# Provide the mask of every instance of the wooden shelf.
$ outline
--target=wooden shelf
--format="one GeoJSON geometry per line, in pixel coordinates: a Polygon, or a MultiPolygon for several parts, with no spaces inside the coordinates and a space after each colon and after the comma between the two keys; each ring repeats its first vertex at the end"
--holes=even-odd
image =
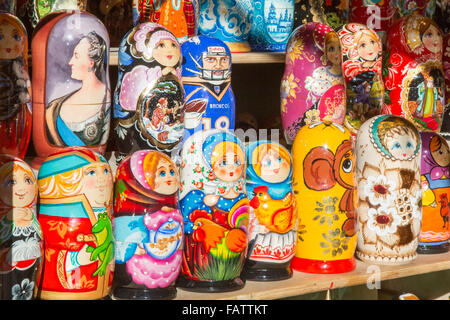
{"type": "MultiPolygon", "coordinates": [[[[262,63],[260,64],[269,63],[285,63],[285,52],[271,52],[267,53],[259,52],[251,52],[247,53],[232,53],[232,64],[253,64],[262,63]]],[[[113,46],[110,50],[110,66],[118,66],[118,48],[113,46]]]]}
{"type": "Polygon", "coordinates": [[[393,266],[377,266],[372,264],[368,264],[357,260],[357,266],[352,272],[326,275],[322,274],[311,274],[294,271],[293,277],[287,280],[270,282],[263,282],[247,281],[244,288],[236,291],[223,293],[199,293],[189,292],[179,288],[176,299],[181,300],[261,300],[280,299],[309,293],[357,285],[363,285],[379,277],[380,281],[405,277],[432,272],[450,269],[450,251],[449,253],[430,255],[418,255],[418,258],[409,264],[393,266]],[[379,270],[379,274],[374,272],[374,270],[379,270]]]}

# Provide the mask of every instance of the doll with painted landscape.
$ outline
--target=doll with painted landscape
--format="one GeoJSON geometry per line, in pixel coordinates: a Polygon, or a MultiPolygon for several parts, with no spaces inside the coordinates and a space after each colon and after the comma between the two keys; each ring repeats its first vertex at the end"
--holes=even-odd
{"type": "Polygon", "coordinates": [[[27,34],[24,26],[18,18],[8,13],[0,13],[0,48],[0,73],[3,80],[0,86],[0,152],[22,158],[25,156],[28,146],[31,134],[31,125],[32,121],[31,106],[31,84],[28,72],[28,43],[27,34]]]}
{"type": "Polygon", "coordinates": [[[340,38],[342,46],[343,62],[342,67],[347,89],[347,109],[345,119],[345,125],[355,136],[361,124],[370,118],[381,113],[384,99],[384,85],[382,81],[382,44],[376,32],[364,25],[355,23],[350,23],[341,27],[337,32],[340,38]]]}
{"type": "Polygon", "coordinates": [[[181,273],[176,285],[188,290],[210,292],[215,292],[235,290],[243,287],[244,283],[240,276],[243,266],[247,249],[248,202],[245,184],[246,157],[244,149],[238,138],[231,133],[218,129],[196,132],[184,142],[181,153],[181,172],[180,207],[184,220],[185,240],[181,273]]]}
{"type": "Polygon", "coordinates": [[[72,147],[50,156],[44,161],[39,170],[38,181],[40,201],[39,220],[44,234],[45,258],[39,285],[38,297],[42,299],[87,300],[101,299],[109,294],[113,277],[114,251],[114,241],[111,220],[112,211],[113,177],[109,166],[104,157],[85,148],[72,147]]]}
{"type": "Polygon", "coordinates": [[[422,194],[422,222],[421,231],[419,237],[418,253],[426,254],[429,253],[440,253],[448,251],[450,248],[448,241],[450,238],[450,213],[448,203],[450,195],[450,150],[447,142],[443,137],[436,133],[428,132],[421,132],[422,147],[421,170],[422,194]]]}
{"type": "Polygon", "coordinates": [[[36,179],[30,167],[21,159],[6,155],[0,155],[0,300],[29,300],[34,298],[37,281],[37,273],[41,267],[43,246],[42,241],[43,237],[36,213],[37,197],[38,193],[36,179]]]}
{"type": "Polygon", "coordinates": [[[248,162],[247,169],[246,185],[250,200],[249,229],[249,249],[246,263],[244,268],[243,275],[247,280],[268,281],[287,279],[293,275],[290,263],[294,255],[297,236],[296,232],[297,210],[296,202],[292,187],[292,161],[288,150],[273,141],[255,141],[248,145],[246,150],[248,162]]]}
{"type": "Polygon", "coordinates": [[[165,28],[155,23],[140,23],[126,34],[121,43],[119,53],[119,77],[114,96],[114,131],[116,146],[119,153],[118,159],[120,160],[132,152],[143,149],[152,149],[167,152],[174,150],[180,142],[184,132],[184,92],[181,82],[181,53],[180,46],[175,36],[165,28]]]}
{"type": "Polygon", "coordinates": [[[292,144],[296,134],[302,126],[319,120],[330,121],[340,124],[344,123],[346,98],[345,83],[342,73],[341,45],[337,33],[327,25],[313,22],[303,25],[295,30],[291,35],[287,45],[286,64],[281,84],[281,112],[284,134],[288,143],[292,144]]]}
{"type": "Polygon", "coordinates": [[[420,176],[421,139],[418,131],[411,122],[401,117],[389,115],[375,116],[363,124],[358,132],[356,143],[356,175],[358,191],[358,205],[357,209],[359,234],[356,255],[361,260],[379,264],[402,264],[409,263],[417,257],[416,253],[422,218],[421,204],[422,200],[422,186],[420,176]]]}
{"type": "Polygon", "coordinates": [[[179,177],[178,168],[168,156],[158,151],[140,150],[127,157],[120,163],[115,184],[114,219],[114,231],[116,243],[116,261],[114,281],[113,297],[117,299],[170,299],[175,297],[177,292],[174,285],[181,267],[183,236],[183,217],[178,209],[177,194],[179,187],[179,177]]]}

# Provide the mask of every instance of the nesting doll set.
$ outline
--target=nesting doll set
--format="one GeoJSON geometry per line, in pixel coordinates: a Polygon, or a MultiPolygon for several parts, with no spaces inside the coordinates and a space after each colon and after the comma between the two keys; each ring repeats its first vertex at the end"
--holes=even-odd
{"type": "Polygon", "coordinates": [[[445,83],[443,74],[442,57],[442,32],[437,24],[429,18],[415,14],[398,19],[387,34],[387,47],[386,51],[388,55],[386,61],[387,67],[384,81],[386,90],[388,94],[385,113],[402,116],[414,123],[420,131],[430,131],[439,132],[441,126],[444,107],[445,83]]]}
{"type": "Polygon", "coordinates": [[[244,147],[235,135],[226,131],[217,129],[196,132],[187,139],[183,145],[181,152],[181,184],[179,196],[179,207],[183,215],[185,237],[181,272],[176,285],[187,290],[209,292],[229,291],[242,288],[244,284],[241,274],[247,252],[249,205],[245,182],[246,156],[244,147]]]}
{"type": "Polygon", "coordinates": [[[114,282],[112,294],[115,299],[167,299],[176,297],[175,281],[179,273],[182,261],[183,225],[183,217],[178,209],[177,196],[180,179],[178,169],[170,157],[161,152],[150,150],[140,150],[123,159],[118,168],[115,181],[114,214],[114,231],[116,247],[114,282]]]}
{"type": "MultiPolygon", "coordinates": [[[[445,83],[445,102],[446,108],[444,109],[442,125],[441,126],[441,134],[445,136],[447,140],[450,136],[450,107],[449,109],[450,103],[450,33],[447,33],[443,38],[443,53],[444,51],[443,60],[443,67],[445,83]]],[[[450,9],[450,4],[449,7],[450,9]]]]}
{"type": "Polygon", "coordinates": [[[2,79],[0,86],[0,141],[2,141],[0,148],[0,153],[12,155],[23,159],[25,155],[30,141],[32,117],[31,108],[31,84],[28,69],[28,42],[27,33],[24,26],[18,18],[11,14],[5,12],[0,14],[0,32],[2,36],[0,40],[0,75],[2,79]]]}
{"type": "Polygon", "coordinates": [[[340,40],[336,32],[329,25],[313,22],[298,27],[291,35],[287,47],[285,68],[281,84],[281,114],[284,134],[288,143],[292,144],[299,129],[303,126],[321,120],[342,124],[344,123],[346,107],[346,91],[344,78],[342,74],[342,64],[340,40]]]}
{"type": "Polygon", "coordinates": [[[199,130],[218,129],[222,129],[231,130],[235,128],[235,99],[231,84],[231,54],[227,45],[221,40],[204,36],[197,36],[189,39],[181,46],[183,57],[183,61],[182,81],[186,96],[185,103],[185,112],[184,116],[185,136],[189,135],[199,130]]]}
{"type": "Polygon", "coordinates": [[[254,13],[253,20],[249,36],[249,41],[252,51],[260,51],[285,52],[287,43],[289,36],[292,31],[294,23],[294,0],[283,0],[279,1],[265,0],[257,0],[253,2],[254,13]]]}
{"type": "Polygon", "coordinates": [[[138,22],[142,23],[147,22],[157,23],[163,26],[172,32],[178,40],[181,43],[198,34],[198,28],[199,12],[200,12],[198,0],[138,0],[133,3],[137,9],[139,16],[138,22]]]}
{"type": "Polygon", "coordinates": [[[292,268],[299,271],[313,273],[339,273],[351,271],[357,266],[354,256],[357,240],[354,175],[355,171],[355,160],[350,132],[341,125],[328,122],[316,122],[301,128],[296,137],[292,148],[293,156],[293,188],[299,208],[298,213],[297,244],[294,257],[291,264],[292,268]]]}
{"type": "Polygon", "coordinates": [[[38,178],[39,195],[40,199],[39,220],[43,233],[44,243],[44,261],[38,284],[38,298],[43,299],[86,300],[101,299],[109,294],[113,278],[115,245],[112,226],[113,178],[110,168],[103,156],[85,148],[72,147],[51,155],[45,159],[40,168],[38,178]]]}
{"type": "Polygon", "coordinates": [[[376,32],[364,25],[355,23],[350,23],[341,27],[337,32],[341,41],[343,60],[342,68],[344,77],[346,82],[346,88],[347,106],[344,124],[355,136],[361,124],[370,118],[381,113],[384,101],[384,86],[382,78],[382,44],[376,32]]]}
{"type": "Polygon", "coordinates": [[[208,36],[220,39],[228,45],[232,53],[239,52],[250,52],[251,48],[248,40],[254,17],[254,8],[251,0],[224,1],[220,0],[205,0],[200,3],[199,33],[208,36]]]}
{"type": "Polygon", "coordinates": [[[358,241],[356,254],[361,260],[377,264],[403,264],[408,263],[417,257],[417,250],[422,217],[422,187],[420,171],[421,148],[421,141],[419,133],[413,123],[399,116],[387,115],[381,115],[372,118],[361,126],[356,139],[356,179],[359,204],[357,208],[358,224],[358,241]]]}
{"type": "Polygon", "coordinates": [[[421,132],[422,147],[421,166],[422,202],[422,224],[419,239],[418,253],[438,253],[448,251],[450,248],[448,240],[450,239],[450,212],[448,203],[450,194],[450,152],[448,144],[439,134],[432,132],[421,132]]]}
{"type": "Polygon", "coordinates": [[[148,22],[139,24],[127,33],[122,40],[119,51],[119,73],[117,86],[114,95],[114,134],[118,161],[135,151],[145,149],[152,149],[168,153],[177,148],[184,134],[184,91],[181,81],[182,70],[181,66],[182,58],[180,46],[175,36],[167,29],[155,23],[148,22]]]}
{"type": "Polygon", "coordinates": [[[7,155],[0,155],[0,300],[30,300],[35,297],[35,290],[37,286],[38,273],[41,267],[43,253],[42,232],[37,217],[36,208],[38,193],[36,178],[30,167],[21,159],[7,155]]]}
{"type": "Polygon", "coordinates": [[[290,263],[294,255],[297,236],[296,232],[297,210],[296,202],[292,187],[292,161],[289,151],[277,143],[270,141],[254,141],[246,147],[247,161],[246,187],[250,203],[248,237],[248,250],[247,259],[242,276],[248,280],[265,281],[286,279],[292,277],[292,271],[290,263]]]}
{"type": "Polygon", "coordinates": [[[32,166],[37,168],[48,155],[72,146],[83,147],[104,154],[109,134],[110,118],[110,102],[111,98],[109,76],[109,36],[102,22],[91,14],[84,12],[73,13],[59,12],[50,15],[40,22],[35,31],[32,42],[33,75],[32,80],[34,84],[33,89],[33,139],[37,157],[33,161],[32,166]]]}

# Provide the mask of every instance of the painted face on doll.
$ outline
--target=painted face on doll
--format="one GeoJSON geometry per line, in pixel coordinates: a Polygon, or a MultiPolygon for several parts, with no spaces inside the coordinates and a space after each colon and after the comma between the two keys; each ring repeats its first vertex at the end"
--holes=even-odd
{"type": "Polygon", "coordinates": [[[393,134],[386,136],[385,140],[385,144],[388,150],[396,159],[405,160],[409,158],[414,155],[417,145],[415,140],[412,136],[402,130],[401,132],[394,132],[393,134]]]}
{"type": "Polygon", "coordinates": [[[341,63],[341,47],[339,39],[336,37],[332,37],[326,44],[326,54],[329,61],[334,65],[340,65],[341,63]]]}
{"type": "Polygon", "coordinates": [[[279,183],[285,180],[288,176],[290,172],[290,163],[280,156],[279,153],[273,150],[269,150],[261,159],[261,178],[266,181],[272,183],[279,183]]]}
{"type": "Polygon", "coordinates": [[[110,202],[111,198],[111,193],[113,182],[112,176],[109,167],[104,163],[93,163],[83,168],[83,175],[82,182],[83,186],[81,192],[86,196],[92,207],[97,207],[106,206],[110,202]]]}
{"type": "Polygon", "coordinates": [[[225,70],[229,69],[230,65],[230,58],[227,56],[210,56],[212,55],[203,57],[203,66],[205,69],[212,70],[225,70]]]}
{"type": "Polygon", "coordinates": [[[16,27],[9,23],[5,20],[0,20],[0,59],[14,59],[21,55],[24,45],[24,40],[25,40],[23,36],[16,27]]]}
{"type": "Polygon", "coordinates": [[[171,40],[167,39],[165,40],[161,40],[156,46],[153,50],[153,58],[159,63],[164,66],[169,67],[174,67],[179,61],[181,57],[180,49],[176,43],[171,40]]]}
{"type": "Polygon", "coordinates": [[[367,61],[374,61],[378,56],[378,54],[380,50],[380,46],[378,42],[373,38],[367,34],[363,34],[360,39],[357,45],[357,51],[359,56],[363,59],[367,61]]]}
{"type": "Polygon", "coordinates": [[[178,190],[179,184],[179,174],[177,168],[172,164],[165,159],[161,159],[158,164],[155,174],[154,181],[154,191],[161,194],[168,195],[174,194],[178,190]]]}
{"type": "Polygon", "coordinates": [[[241,176],[243,172],[244,168],[244,160],[240,156],[233,152],[227,152],[224,156],[217,160],[212,167],[214,173],[218,179],[227,182],[233,182],[238,180],[241,176]]]}
{"type": "Polygon", "coordinates": [[[425,31],[422,36],[422,41],[425,47],[429,50],[434,53],[438,53],[442,51],[442,37],[440,31],[434,26],[430,24],[430,25],[425,31]]]}
{"type": "Polygon", "coordinates": [[[93,72],[94,63],[92,59],[88,56],[90,45],[87,39],[83,38],[76,46],[74,49],[72,57],[69,62],[71,69],[71,78],[78,80],[83,80],[89,72],[93,72]]]}
{"type": "Polygon", "coordinates": [[[11,174],[6,175],[1,183],[2,187],[2,192],[0,192],[0,200],[7,205],[15,207],[24,207],[28,205],[34,201],[36,194],[36,188],[35,181],[34,177],[27,172],[19,168],[14,170],[11,174]]]}
{"type": "Polygon", "coordinates": [[[431,142],[431,143],[436,146],[432,146],[432,148],[430,148],[432,157],[438,165],[442,167],[446,167],[450,165],[450,152],[448,144],[437,136],[436,135],[436,140],[441,140],[438,142],[433,143],[433,138],[431,142]]]}

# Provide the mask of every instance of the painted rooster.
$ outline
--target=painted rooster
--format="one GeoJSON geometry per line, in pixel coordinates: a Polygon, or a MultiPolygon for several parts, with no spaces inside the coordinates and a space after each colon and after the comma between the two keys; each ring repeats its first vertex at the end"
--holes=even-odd
{"type": "Polygon", "coordinates": [[[223,221],[214,219],[212,214],[204,210],[196,210],[191,214],[190,219],[194,223],[193,240],[202,243],[206,251],[211,253],[215,257],[224,259],[238,255],[246,249],[247,245],[247,236],[245,231],[244,231],[248,222],[248,199],[247,201],[247,205],[239,206],[238,205],[237,210],[232,210],[228,215],[227,221],[223,221]],[[226,227],[220,222],[225,222],[227,226],[226,227]]]}
{"type": "Polygon", "coordinates": [[[447,224],[448,225],[450,218],[450,213],[448,205],[448,198],[446,193],[444,193],[440,195],[440,202],[441,206],[440,210],[440,214],[443,219],[444,223],[443,228],[445,228],[447,224]]]}
{"type": "Polygon", "coordinates": [[[296,218],[295,205],[295,198],[292,192],[287,193],[282,199],[274,199],[269,195],[267,186],[261,186],[254,188],[255,196],[250,200],[250,205],[254,210],[256,216],[260,224],[264,225],[271,231],[279,233],[284,233],[288,231],[293,227],[296,218]]]}

